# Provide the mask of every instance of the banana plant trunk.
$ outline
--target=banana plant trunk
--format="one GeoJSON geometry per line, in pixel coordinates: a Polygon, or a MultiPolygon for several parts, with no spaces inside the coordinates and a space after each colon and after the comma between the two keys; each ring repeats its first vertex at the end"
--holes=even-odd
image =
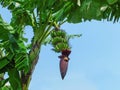
{"type": "Polygon", "coordinates": [[[41,43],[40,43],[36,41],[36,43],[32,45],[32,47],[29,53],[29,55],[31,66],[28,73],[26,75],[22,70],[21,74],[22,86],[22,90],[28,90],[29,86],[32,76],[34,70],[39,58],[40,49],[41,47],[41,43]]]}

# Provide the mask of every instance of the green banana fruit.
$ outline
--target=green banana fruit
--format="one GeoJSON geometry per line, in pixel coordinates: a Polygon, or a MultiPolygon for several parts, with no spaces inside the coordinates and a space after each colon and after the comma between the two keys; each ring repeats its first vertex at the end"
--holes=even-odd
{"type": "Polygon", "coordinates": [[[70,49],[68,42],[67,35],[66,37],[66,32],[63,30],[52,30],[51,33],[51,43],[54,49],[52,49],[56,52],[61,52],[63,50],[70,49]]]}

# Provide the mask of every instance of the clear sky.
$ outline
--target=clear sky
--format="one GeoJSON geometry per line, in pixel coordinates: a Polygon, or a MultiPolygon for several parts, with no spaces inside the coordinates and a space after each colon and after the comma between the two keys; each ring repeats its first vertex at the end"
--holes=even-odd
{"type": "MultiPolygon", "coordinates": [[[[70,34],[82,34],[82,37],[73,39],[69,42],[72,47],[72,52],[70,56],[70,59],[68,71],[66,76],[64,80],[61,79],[59,68],[59,61],[58,56],[60,55],[56,53],[51,50],[51,45],[43,46],[40,55],[39,63],[37,64],[36,69],[34,72],[32,80],[30,86],[29,90],[120,90],[120,23],[117,23],[113,24],[112,22],[102,21],[101,22],[97,21],[93,21],[89,22],[86,22],[78,24],[67,24],[69,23],[64,24],[61,28],[65,30],[70,34]]],[[[4,19],[8,22],[10,22],[10,16],[9,12],[4,9],[1,9],[1,6],[0,8],[0,13],[4,19]]],[[[31,38],[32,36],[31,29],[28,27],[26,31],[26,37],[27,37],[31,38]]]]}

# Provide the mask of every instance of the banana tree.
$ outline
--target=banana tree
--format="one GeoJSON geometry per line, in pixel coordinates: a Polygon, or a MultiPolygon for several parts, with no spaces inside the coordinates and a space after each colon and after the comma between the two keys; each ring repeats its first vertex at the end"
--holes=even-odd
{"type": "Polygon", "coordinates": [[[7,8],[12,14],[12,16],[10,24],[9,24],[3,20],[1,16],[0,17],[0,89],[3,90],[28,90],[29,84],[31,80],[32,75],[39,58],[39,54],[42,46],[43,44],[48,43],[52,45],[53,47],[53,51],[60,53],[62,54],[59,56],[60,60],[60,69],[62,80],[65,76],[67,71],[69,59],[69,55],[71,52],[71,48],[69,45],[69,39],[79,35],[67,35],[66,31],[61,29],[61,25],[65,23],[65,22],[74,23],[79,23],[84,21],[89,20],[89,21],[93,19],[98,20],[106,19],[112,21],[112,20],[115,22],[119,20],[120,13],[119,12],[119,8],[120,4],[119,0],[106,0],[101,2],[101,0],[0,0],[0,2],[3,7],[3,8],[7,8]],[[25,27],[28,27],[26,26],[31,26],[33,30],[33,37],[29,46],[24,43],[28,41],[24,37],[25,27]],[[8,73],[8,78],[4,77],[6,73],[7,75],[8,73]],[[6,83],[11,84],[7,86],[6,87],[6,83]]]}
{"type": "MultiPolygon", "coordinates": [[[[64,11],[66,14],[73,5],[72,1],[66,2],[67,1],[62,1],[61,0],[60,5],[55,5],[55,2],[59,4],[59,1],[55,0],[48,0],[50,1],[45,0],[38,2],[40,1],[34,0],[18,0],[12,1],[10,0],[6,1],[2,0],[1,3],[2,7],[6,7],[10,10],[12,14],[12,18],[10,24],[6,23],[2,18],[0,15],[0,35],[1,33],[0,40],[0,86],[2,89],[13,90],[28,90],[29,84],[31,80],[31,77],[33,73],[36,64],[37,64],[39,57],[40,50],[42,45],[47,42],[53,46],[53,51],[63,54],[62,55],[58,57],[61,59],[60,64],[60,68],[62,79],[63,79],[66,73],[67,69],[70,51],[71,47],[69,45],[69,40],[71,36],[68,35],[67,34],[64,30],[61,30],[60,26],[64,23],[66,22],[65,16],[61,14],[63,14],[64,11]],[[24,31],[26,26],[31,26],[33,30],[33,34],[34,34],[30,45],[26,45],[25,43],[27,40],[24,36],[24,31]],[[8,78],[4,77],[4,76],[7,72],[8,74],[8,78]],[[4,85],[8,82],[10,85],[10,87],[4,85]],[[67,3],[63,5],[64,2],[67,3]],[[46,39],[50,38],[49,39],[49,40],[46,39]]],[[[76,36],[74,35],[73,35],[72,36],[76,36]]]]}

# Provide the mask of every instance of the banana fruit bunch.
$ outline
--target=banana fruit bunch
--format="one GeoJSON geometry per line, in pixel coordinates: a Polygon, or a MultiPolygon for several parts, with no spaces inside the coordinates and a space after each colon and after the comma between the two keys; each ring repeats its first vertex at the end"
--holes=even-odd
{"type": "Polygon", "coordinates": [[[67,36],[65,31],[63,30],[52,30],[51,33],[51,43],[54,48],[52,49],[56,52],[60,52],[64,50],[69,50],[70,48],[67,36]]]}

